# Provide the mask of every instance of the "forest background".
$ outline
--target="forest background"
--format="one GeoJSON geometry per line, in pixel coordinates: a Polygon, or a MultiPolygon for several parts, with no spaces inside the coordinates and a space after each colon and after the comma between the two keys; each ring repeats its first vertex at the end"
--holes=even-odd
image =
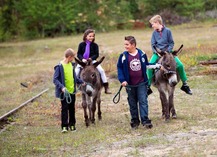
{"type": "Polygon", "coordinates": [[[126,29],[131,29],[131,28],[148,26],[148,19],[155,14],[160,14],[165,19],[164,23],[171,25],[175,25],[197,20],[202,21],[216,19],[217,17],[217,0],[136,0],[114,0],[110,1],[106,0],[48,0],[0,0],[0,42],[9,41],[18,41],[42,38],[51,37],[63,36],[81,33],[87,28],[93,28],[100,32],[108,32],[113,30],[126,29]]]}

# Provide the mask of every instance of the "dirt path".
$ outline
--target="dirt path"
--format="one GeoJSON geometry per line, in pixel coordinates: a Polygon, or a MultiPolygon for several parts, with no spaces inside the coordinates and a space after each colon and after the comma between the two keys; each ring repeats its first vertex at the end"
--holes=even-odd
{"type": "Polygon", "coordinates": [[[96,152],[89,154],[88,155],[88,156],[95,157],[111,157],[134,156],[146,156],[150,157],[161,156],[192,156],[192,152],[195,152],[195,156],[198,156],[197,153],[201,154],[207,154],[207,156],[211,156],[216,157],[217,155],[217,129],[212,129],[208,130],[203,130],[191,131],[183,133],[184,132],[178,132],[171,134],[160,134],[155,136],[149,137],[146,138],[149,140],[163,141],[156,144],[147,145],[144,147],[137,147],[137,148],[130,146],[133,143],[141,138],[145,139],[143,138],[141,134],[137,134],[136,137],[130,138],[128,136],[128,139],[113,143],[113,144],[107,147],[100,146],[96,148],[96,152]],[[129,145],[128,147],[126,146],[129,145]]]}
{"type": "MultiPolygon", "coordinates": [[[[145,157],[154,157],[158,156],[162,157],[173,156],[187,156],[204,156],[217,157],[217,121],[215,109],[214,104],[210,99],[211,102],[207,101],[208,95],[216,95],[214,91],[210,90],[204,94],[200,95],[201,91],[199,90],[194,90],[196,96],[189,97],[188,95],[184,95],[178,89],[177,91],[182,98],[177,98],[177,104],[185,103],[186,104],[178,109],[179,115],[181,111],[183,115],[172,124],[166,127],[172,127],[170,133],[159,133],[155,135],[146,135],[142,130],[138,131],[132,131],[132,133],[127,135],[124,140],[119,141],[111,144],[100,144],[94,147],[94,152],[89,153],[87,156],[96,157],[122,157],[129,156],[136,157],[134,156],[145,157]],[[197,101],[199,102],[203,101],[206,102],[207,100],[206,106],[200,105],[203,103],[198,104],[197,101]],[[182,130],[174,128],[179,125],[181,126],[182,130]],[[185,115],[189,116],[187,121],[185,115]],[[202,100],[206,98],[206,101],[202,100]],[[195,113],[192,111],[195,109],[195,113]],[[186,129],[184,129],[186,124],[186,129]],[[194,107],[189,106],[193,105],[194,107]]],[[[158,95],[156,91],[153,96],[149,98],[151,110],[154,117],[161,114],[160,111],[160,101],[155,99],[158,95]]],[[[155,123],[158,122],[156,128],[159,130],[163,122],[158,119],[155,119],[155,123]]],[[[123,91],[121,100],[124,101],[127,97],[123,97],[124,93],[123,91]]],[[[164,128],[161,129],[164,131],[164,128]]],[[[177,105],[177,109],[179,106],[177,105]]]]}

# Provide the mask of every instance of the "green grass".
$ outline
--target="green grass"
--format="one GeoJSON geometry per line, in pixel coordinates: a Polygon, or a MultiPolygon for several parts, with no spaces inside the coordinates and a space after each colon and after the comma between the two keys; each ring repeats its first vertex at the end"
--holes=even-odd
{"type": "Polygon", "coordinates": [[[212,66],[204,66],[198,65],[199,61],[204,60],[215,59],[217,50],[215,45],[217,41],[217,32],[211,23],[202,24],[198,23],[199,27],[192,29],[193,25],[186,25],[171,27],[175,42],[175,48],[179,48],[179,45],[184,44],[184,48],[179,57],[185,65],[189,79],[189,84],[194,92],[192,96],[187,95],[180,90],[181,83],[177,85],[175,96],[175,107],[179,118],[166,123],[161,118],[161,106],[157,90],[153,87],[154,92],[149,98],[149,115],[153,122],[154,127],[150,130],[145,129],[140,126],[138,130],[132,131],[129,124],[130,120],[129,110],[127,102],[127,96],[124,88],[121,92],[121,101],[116,105],[111,100],[121,86],[117,79],[116,65],[119,54],[124,51],[123,38],[127,35],[134,35],[137,40],[137,46],[146,52],[149,58],[151,57],[150,39],[152,31],[151,29],[139,30],[127,30],[96,34],[96,41],[100,47],[100,56],[106,56],[105,60],[102,64],[109,78],[112,95],[108,95],[102,94],[102,121],[96,120],[96,124],[86,128],[84,121],[80,94],[77,95],[76,108],[77,128],[77,132],[72,133],[62,134],[60,128],[60,103],[58,99],[54,98],[54,86],[52,83],[53,67],[62,59],[64,50],[69,47],[73,48],[76,52],[78,44],[82,39],[82,34],[70,37],[65,37],[13,43],[1,43],[0,46],[0,88],[0,115],[19,105],[37,94],[46,88],[50,90],[25,107],[9,119],[15,122],[13,125],[8,125],[4,131],[0,133],[0,151],[2,157],[33,156],[64,156],[68,157],[73,156],[77,157],[84,156],[93,157],[98,156],[102,157],[111,156],[147,156],[147,152],[151,156],[203,156],[216,155],[217,121],[216,101],[217,85],[216,68],[212,66]],[[28,88],[22,87],[21,82],[27,83],[28,88]],[[203,136],[202,131],[206,131],[203,136]]]}

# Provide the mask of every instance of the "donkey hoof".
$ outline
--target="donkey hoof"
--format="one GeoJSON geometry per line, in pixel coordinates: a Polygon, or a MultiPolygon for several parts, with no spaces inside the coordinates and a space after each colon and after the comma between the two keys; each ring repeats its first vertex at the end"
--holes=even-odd
{"type": "Polygon", "coordinates": [[[167,123],[171,122],[170,121],[170,118],[166,118],[165,121],[167,123]]]}
{"type": "Polygon", "coordinates": [[[89,127],[89,123],[86,123],[86,127],[89,127]]]}
{"type": "Polygon", "coordinates": [[[177,115],[175,114],[173,114],[172,117],[172,119],[177,119],[177,115]]]}
{"type": "Polygon", "coordinates": [[[92,122],[90,123],[95,124],[95,119],[90,121],[92,122]]]}

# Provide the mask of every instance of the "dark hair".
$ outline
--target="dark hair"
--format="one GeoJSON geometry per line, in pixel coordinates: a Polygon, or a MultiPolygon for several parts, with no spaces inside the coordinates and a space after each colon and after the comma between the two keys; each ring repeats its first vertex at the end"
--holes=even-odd
{"type": "MultiPolygon", "coordinates": [[[[83,37],[83,41],[86,41],[86,37],[89,35],[87,34],[94,33],[95,36],[95,30],[91,29],[87,29],[84,33],[83,37]]],[[[92,42],[96,41],[95,40],[95,38],[94,38],[92,42]]]]}
{"type": "Polygon", "coordinates": [[[136,39],[132,36],[126,36],[124,39],[128,41],[129,41],[130,44],[135,44],[136,47],[136,39]]]}

